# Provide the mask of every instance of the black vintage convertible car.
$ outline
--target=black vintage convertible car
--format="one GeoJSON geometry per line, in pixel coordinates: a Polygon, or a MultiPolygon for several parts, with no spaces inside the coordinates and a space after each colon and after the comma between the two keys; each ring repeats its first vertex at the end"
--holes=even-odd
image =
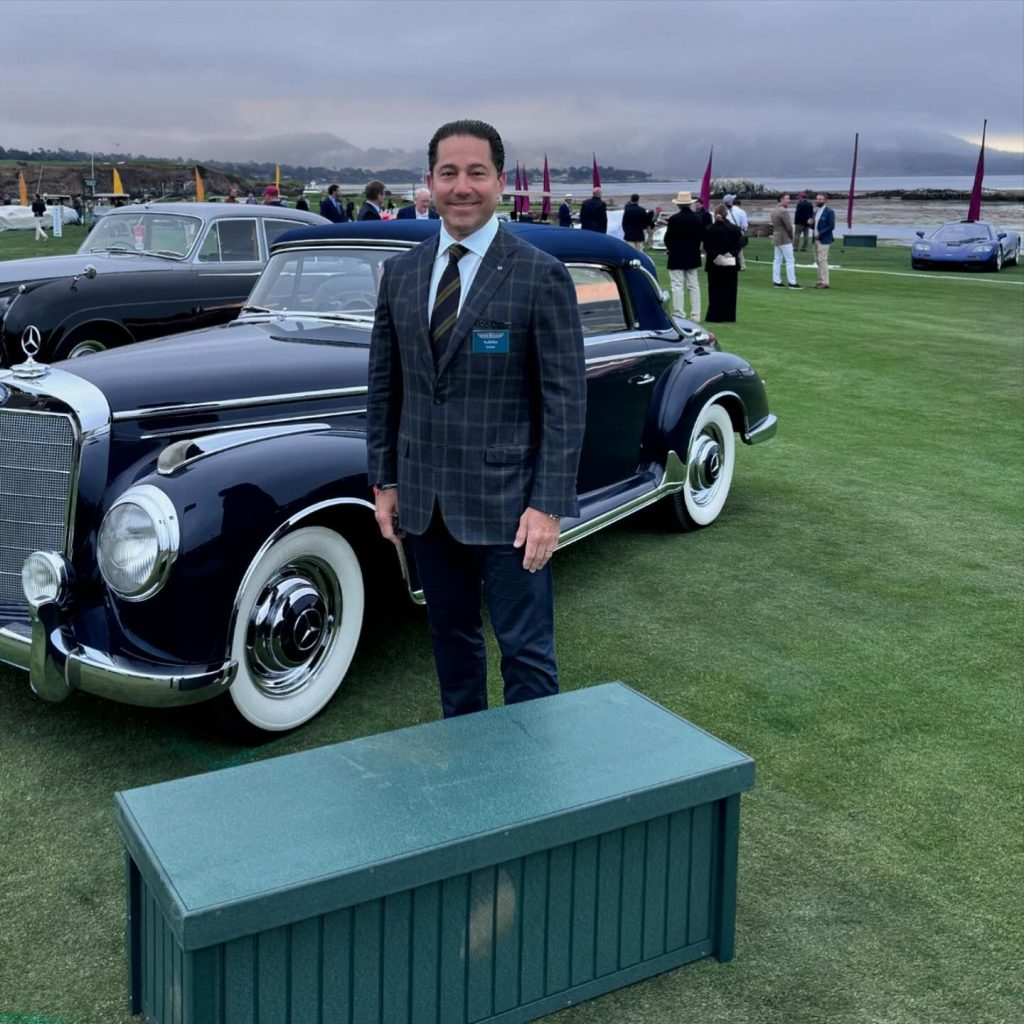
{"type": "MultiPolygon", "coordinates": [[[[241,315],[233,323],[48,367],[28,358],[0,375],[0,660],[27,670],[33,690],[48,700],[61,700],[76,688],[134,704],[173,705],[221,697],[221,707],[244,729],[279,731],[297,727],[321,710],[345,678],[363,623],[365,581],[390,567],[417,597],[415,571],[377,531],[366,473],[365,419],[368,345],[378,282],[387,258],[434,235],[438,223],[408,221],[314,227],[282,238],[241,315]]],[[[506,228],[564,260],[576,285],[584,334],[588,396],[587,430],[578,479],[582,515],[564,521],[560,549],[657,501],[675,528],[707,527],[722,513],[733,477],[736,435],[751,444],[773,437],[776,427],[760,377],[742,358],[721,351],[709,333],[667,314],[651,260],[615,238],[542,226],[512,225],[506,228]]]]}
{"type": "Polygon", "coordinates": [[[301,225],[325,224],[325,218],[298,210],[268,206],[210,203],[157,203],[113,208],[94,227],[75,254],[0,262],[0,367],[21,360],[20,338],[28,324],[40,331],[40,358],[50,361],[89,354],[133,342],[227,322],[236,316],[266,263],[270,246],[278,236],[301,225]]]}

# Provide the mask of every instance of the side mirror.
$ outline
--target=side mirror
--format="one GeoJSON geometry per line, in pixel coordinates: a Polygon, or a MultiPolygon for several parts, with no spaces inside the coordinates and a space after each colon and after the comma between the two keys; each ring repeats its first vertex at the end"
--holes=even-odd
{"type": "Polygon", "coordinates": [[[1007,233],[1005,232],[1000,232],[997,234],[997,238],[1001,240],[1007,237],[1007,233]]]}
{"type": "Polygon", "coordinates": [[[87,265],[84,269],[83,274],[87,279],[91,280],[96,278],[98,272],[95,266],[91,265],[87,265]]]}
{"type": "Polygon", "coordinates": [[[925,235],[925,231],[917,231],[916,233],[917,237],[923,239],[925,235]]]}

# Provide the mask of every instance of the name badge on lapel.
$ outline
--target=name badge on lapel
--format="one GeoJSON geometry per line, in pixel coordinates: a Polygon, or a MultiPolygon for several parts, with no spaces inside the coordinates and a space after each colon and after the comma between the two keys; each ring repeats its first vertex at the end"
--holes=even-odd
{"type": "Polygon", "coordinates": [[[472,331],[472,353],[477,354],[493,354],[508,353],[510,345],[510,332],[508,324],[480,321],[474,327],[472,331]]]}

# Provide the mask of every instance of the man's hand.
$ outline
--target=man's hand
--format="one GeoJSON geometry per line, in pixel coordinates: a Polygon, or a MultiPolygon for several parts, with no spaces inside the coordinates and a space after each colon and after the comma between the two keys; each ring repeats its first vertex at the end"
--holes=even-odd
{"type": "Polygon", "coordinates": [[[523,568],[530,572],[535,572],[546,565],[557,545],[560,531],[560,522],[544,512],[528,507],[520,518],[518,530],[514,542],[514,548],[526,547],[523,568]]]}
{"type": "Polygon", "coordinates": [[[405,534],[395,529],[398,517],[398,493],[397,488],[389,488],[375,493],[375,517],[383,537],[400,547],[405,534]]]}

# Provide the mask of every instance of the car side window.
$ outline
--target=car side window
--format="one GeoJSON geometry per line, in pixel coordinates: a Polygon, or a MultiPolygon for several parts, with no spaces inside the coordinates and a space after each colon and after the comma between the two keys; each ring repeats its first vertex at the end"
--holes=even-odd
{"type": "Polygon", "coordinates": [[[200,248],[198,259],[202,262],[260,262],[256,221],[247,219],[230,219],[213,222],[200,248]]]}
{"type": "Polygon", "coordinates": [[[611,272],[603,268],[587,266],[568,266],[575,288],[584,338],[629,330],[618,282],[611,272]]]}
{"type": "Polygon", "coordinates": [[[286,232],[306,225],[298,221],[293,221],[264,218],[262,222],[265,234],[265,240],[268,254],[270,249],[279,236],[286,232]]]}

